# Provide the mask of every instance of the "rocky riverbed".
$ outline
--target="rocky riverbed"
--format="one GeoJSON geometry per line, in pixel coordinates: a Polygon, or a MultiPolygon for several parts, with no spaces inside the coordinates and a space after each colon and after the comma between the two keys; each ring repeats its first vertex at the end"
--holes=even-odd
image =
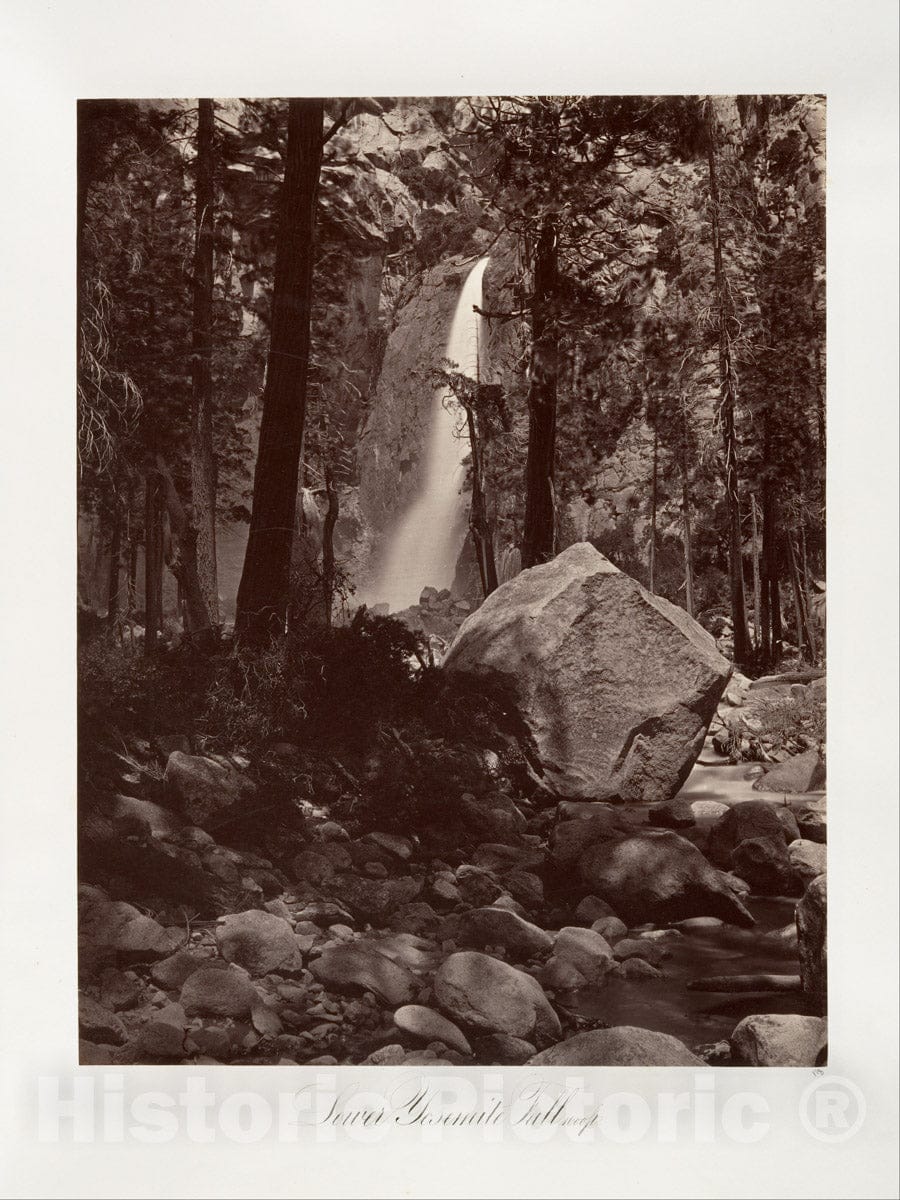
{"type": "Polygon", "coordinates": [[[545,808],[499,787],[492,797],[466,798],[472,835],[465,844],[369,829],[301,800],[290,837],[274,829],[254,847],[228,831],[235,805],[266,806],[247,762],[199,754],[186,738],[134,743],[82,818],[82,885],[79,892],[81,1058],[84,1063],[453,1064],[814,1065],[825,1056],[825,796],[782,791],[775,761],[760,770],[718,758],[710,740],[677,798],[653,805],[567,800],[545,808]]]}

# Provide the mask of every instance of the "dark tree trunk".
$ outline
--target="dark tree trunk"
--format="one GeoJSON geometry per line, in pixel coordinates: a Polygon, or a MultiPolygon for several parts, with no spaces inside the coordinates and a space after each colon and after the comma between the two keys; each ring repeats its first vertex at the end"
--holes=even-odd
{"type": "Polygon", "coordinates": [[[719,412],[723,440],[725,488],[729,526],[729,568],[735,663],[746,665],[750,660],[751,650],[747,625],[743,573],[741,518],[739,497],[738,454],[735,420],[737,389],[731,346],[733,315],[723,264],[716,154],[715,117],[711,100],[707,102],[707,144],[711,217],[718,324],[718,338],[721,397],[719,412]]]}
{"type": "Polygon", "coordinates": [[[649,555],[649,589],[651,593],[655,593],[655,570],[657,527],[658,483],[658,433],[654,427],[653,436],[652,479],[651,492],[651,529],[649,555]]]}
{"type": "Polygon", "coordinates": [[[333,469],[330,465],[325,465],[324,475],[327,504],[322,533],[322,580],[325,622],[327,627],[332,627],[335,578],[334,531],[340,512],[340,499],[338,490],[335,484],[333,469]]]}
{"type": "Polygon", "coordinates": [[[173,536],[173,548],[168,564],[179,585],[179,600],[183,604],[185,631],[195,647],[205,652],[214,648],[217,640],[217,628],[211,624],[199,579],[196,553],[197,531],[188,519],[170,472],[162,459],[158,457],[158,472],[162,487],[162,493],[173,536]]]}
{"type": "Polygon", "coordinates": [[[472,461],[472,497],[470,517],[470,526],[475,546],[483,594],[486,598],[498,587],[498,579],[494,551],[492,531],[488,520],[486,499],[484,490],[480,440],[475,415],[470,406],[466,406],[472,461]]]}
{"type": "Polygon", "coordinates": [[[682,401],[681,459],[682,491],[683,539],[685,572],[685,595],[686,609],[690,617],[694,614],[692,541],[691,509],[687,438],[687,417],[682,401]]]}
{"type": "Polygon", "coordinates": [[[200,98],[198,117],[196,175],[195,243],[193,271],[192,388],[191,419],[191,500],[192,522],[196,532],[197,573],[210,627],[218,625],[218,592],[215,536],[216,528],[216,465],[213,447],[212,420],[212,359],[215,211],[214,108],[212,100],[200,98]]]}
{"type": "Polygon", "coordinates": [[[149,471],[146,476],[145,487],[145,629],[144,650],[147,655],[153,654],[157,647],[162,617],[162,577],[163,555],[162,504],[162,482],[157,472],[149,471]]]}
{"type": "Polygon", "coordinates": [[[780,657],[782,632],[781,627],[779,573],[779,547],[778,514],[776,484],[769,478],[764,478],[762,488],[763,546],[761,614],[761,653],[763,664],[770,665],[780,657]]]}
{"type": "Polygon", "coordinates": [[[533,299],[531,304],[532,344],[528,400],[529,428],[525,481],[526,500],[522,552],[522,569],[549,561],[555,555],[555,528],[556,522],[554,484],[556,429],[558,353],[558,332],[555,308],[558,278],[557,234],[553,217],[544,216],[535,252],[533,299]]]}
{"type": "Polygon", "coordinates": [[[110,634],[114,634],[117,626],[119,615],[119,594],[123,516],[121,507],[118,503],[114,512],[110,548],[110,555],[107,594],[107,626],[110,634]]]}
{"type": "Polygon", "coordinates": [[[298,475],[305,417],[310,339],[310,319],[316,204],[323,140],[323,100],[296,99],[289,102],[288,134],[275,267],[270,343],[249,537],[237,603],[236,631],[243,640],[259,642],[284,631],[290,583],[290,569],[298,475]]]}
{"type": "Polygon", "coordinates": [[[761,631],[762,627],[761,606],[761,582],[759,562],[759,531],[755,496],[751,495],[752,549],[754,604],[753,608],[754,618],[754,653],[758,660],[761,648],[761,631]]]}

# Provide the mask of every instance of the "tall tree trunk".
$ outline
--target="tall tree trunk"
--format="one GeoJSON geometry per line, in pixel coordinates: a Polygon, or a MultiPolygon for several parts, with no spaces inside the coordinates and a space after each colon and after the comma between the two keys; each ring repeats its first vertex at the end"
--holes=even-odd
{"type": "Polygon", "coordinates": [[[195,240],[193,271],[192,387],[191,420],[191,499],[192,523],[196,531],[196,554],[198,579],[207,613],[207,625],[216,626],[219,620],[216,551],[216,497],[217,483],[212,431],[212,362],[215,194],[214,109],[213,100],[200,98],[198,115],[196,181],[195,240]]]}
{"type": "Polygon", "coordinates": [[[522,552],[522,567],[526,568],[551,560],[555,552],[555,500],[554,485],[557,399],[558,339],[556,308],[558,269],[557,233],[553,217],[544,216],[535,252],[534,283],[532,303],[532,345],[528,399],[529,429],[525,481],[526,500],[522,552]]]}
{"type": "Polygon", "coordinates": [[[115,633],[119,615],[119,594],[123,517],[121,505],[117,502],[113,518],[111,539],[107,594],[107,626],[111,635],[115,633]]]}
{"type": "Polygon", "coordinates": [[[761,656],[764,664],[771,665],[780,657],[782,632],[781,623],[779,577],[779,540],[777,491],[775,481],[765,476],[762,483],[763,535],[762,588],[761,606],[762,622],[761,656]]]}
{"type": "Polygon", "coordinates": [[[694,616],[693,577],[691,509],[690,498],[690,485],[688,469],[687,440],[687,419],[682,398],[681,474],[682,478],[682,493],[683,539],[685,574],[685,594],[686,610],[690,616],[694,616]]]}
{"type": "Polygon", "coordinates": [[[754,651],[757,658],[760,652],[761,644],[761,584],[759,562],[759,532],[757,516],[757,508],[755,496],[751,494],[752,546],[753,579],[754,595],[754,651]]]}
{"type": "Polygon", "coordinates": [[[179,585],[180,601],[183,605],[185,630],[194,646],[203,651],[209,651],[216,645],[218,629],[211,624],[199,579],[196,550],[197,531],[188,519],[169,469],[161,457],[157,456],[158,474],[162,484],[162,493],[172,532],[174,545],[168,564],[179,585]]]}
{"type": "Polygon", "coordinates": [[[466,405],[466,411],[471,449],[472,467],[472,498],[470,516],[470,525],[476,552],[483,595],[487,597],[498,587],[498,580],[492,533],[487,514],[487,506],[484,488],[480,438],[474,413],[470,406],[466,405]]]}
{"type": "Polygon", "coordinates": [[[815,649],[813,640],[810,630],[804,595],[800,579],[795,548],[793,538],[788,536],[788,556],[795,611],[795,618],[797,633],[797,644],[802,656],[804,646],[807,650],[810,663],[815,664],[815,649]]]}
{"type": "Polygon", "coordinates": [[[327,505],[322,532],[322,580],[325,623],[328,628],[332,627],[335,578],[334,532],[340,511],[340,499],[338,490],[335,484],[333,468],[330,464],[325,464],[324,476],[327,505]]]}
{"type": "Polygon", "coordinates": [[[323,100],[296,99],[289,101],[288,132],[277,244],[271,322],[271,335],[249,536],[237,603],[236,629],[241,639],[259,642],[284,631],[290,583],[290,569],[299,466],[305,417],[310,339],[310,320],[316,202],[323,143],[323,100]]]}
{"type": "Polygon", "coordinates": [[[651,494],[651,529],[649,553],[649,591],[655,594],[655,576],[657,517],[658,491],[658,432],[654,427],[653,436],[652,479],[651,494]]]}
{"type": "Polygon", "coordinates": [[[801,545],[802,593],[811,653],[814,663],[817,657],[817,641],[813,616],[807,549],[805,523],[801,523],[800,531],[801,545]]]}
{"type": "Polygon", "coordinates": [[[145,480],[145,570],[144,574],[145,596],[145,629],[144,650],[146,655],[152,655],[157,647],[162,618],[162,576],[163,554],[162,509],[162,483],[157,471],[148,471],[145,480]]]}
{"type": "Polygon", "coordinates": [[[731,342],[733,319],[732,307],[723,265],[720,207],[716,157],[716,126],[712,100],[706,100],[707,147],[711,218],[718,325],[719,364],[721,399],[719,412],[723,439],[725,486],[729,525],[729,569],[735,661],[739,664],[749,663],[751,651],[747,626],[743,573],[741,518],[739,496],[738,458],[735,416],[737,389],[731,342]]]}

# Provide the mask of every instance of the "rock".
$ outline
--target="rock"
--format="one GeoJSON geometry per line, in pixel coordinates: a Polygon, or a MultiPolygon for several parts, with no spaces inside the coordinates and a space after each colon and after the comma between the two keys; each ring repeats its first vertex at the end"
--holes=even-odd
{"type": "Polygon", "coordinates": [[[566,821],[555,826],[551,833],[549,841],[549,853],[551,861],[556,867],[565,870],[574,866],[585,850],[597,842],[613,838],[618,838],[631,831],[633,827],[625,823],[619,815],[612,811],[608,813],[598,813],[587,819],[566,821]]]}
{"type": "Polygon", "coordinates": [[[788,845],[788,853],[790,862],[805,886],[818,876],[826,872],[827,852],[824,844],[804,839],[798,839],[788,845]]]}
{"type": "Polygon", "coordinates": [[[731,855],[737,846],[745,840],[759,838],[772,838],[784,845],[798,837],[799,833],[792,812],[785,806],[762,800],[737,803],[718,819],[711,829],[707,846],[707,853],[712,861],[724,867],[729,866],[731,855]]]}
{"type": "Polygon", "coordinates": [[[268,1005],[259,1000],[251,1009],[251,1021],[255,1030],[263,1037],[276,1037],[283,1032],[282,1023],[275,1008],[268,1005]]]}
{"type": "Polygon", "coordinates": [[[475,951],[462,951],[450,955],[434,976],[434,993],[439,1008],[453,1019],[471,1027],[489,1032],[504,1033],[530,1040],[535,1037],[541,1040],[560,1036],[561,1030],[558,1018],[539,984],[530,976],[499,960],[475,951]]]}
{"type": "Polygon", "coordinates": [[[564,992],[577,990],[587,985],[588,980],[571,960],[551,955],[547,960],[540,973],[540,981],[545,988],[554,992],[564,992]]]}
{"type": "Polygon", "coordinates": [[[796,813],[797,823],[802,839],[824,845],[827,841],[827,820],[825,812],[817,809],[805,808],[796,813]]]}
{"type": "Polygon", "coordinates": [[[501,882],[526,909],[535,909],[540,907],[545,901],[543,884],[540,878],[531,872],[517,869],[513,869],[502,876],[501,882]]]}
{"type": "Polygon", "coordinates": [[[410,840],[400,835],[376,831],[365,835],[368,839],[402,860],[407,861],[412,857],[413,846],[410,840]]]}
{"type": "Polygon", "coordinates": [[[310,963],[310,970],[317,980],[329,988],[341,991],[348,989],[370,991],[392,1006],[407,1004],[415,998],[418,988],[416,978],[406,966],[392,960],[378,951],[373,943],[361,940],[327,949],[310,963]]]}
{"type": "Polygon", "coordinates": [[[514,846],[497,843],[483,843],[476,848],[472,855],[472,863],[492,873],[502,873],[508,870],[519,869],[529,872],[542,869],[544,861],[543,850],[520,845],[514,846]]]}
{"type": "Polygon", "coordinates": [[[812,749],[776,765],[757,780],[753,785],[754,790],[794,794],[820,790],[825,786],[825,767],[816,749],[812,749]]]}
{"type": "Polygon", "coordinates": [[[432,1009],[419,1005],[405,1005],[394,1012],[394,1021],[398,1028],[425,1042],[439,1041],[444,1043],[448,1048],[458,1050],[461,1054],[472,1055],[472,1050],[468,1041],[456,1025],[432,1009]]]}
{"type": "Polygon", "coordinates": [[[234,1053],[235,1045],[231,1030],[218,1026],[204,1026],[190,1031],[189,1037],[199,1051],[216,1059],[227,1059],[234,1053]]]}
{"type": "Polygon", "coordinates": [[[410,933],[400,932],[381,936],[371,941],[371,945],[379,952],[393,961],[402,964],[414,973],[428,972],[435,969],[440,953],[436,943],[410,933]]]}
{"type": "Polygon", "coordinates": [[[112,801],[111,815],[115,820],[134,819],[145,822],[154,837],[168,837],[178,834],[182,829],[183,823],[174,813],[151,801],[117,794],[112,801]]]}
{"type": "Polygon", "coordinates": [[[175,807],[194,824],[204,827],[213,819],[245,807],[255,794],[255,785],[232,764],[224,758],[208,756],[195,756],[176,750],[169,755],[164,778],[167,795],[175,807]]]}
{"type": "Polygon", "coordinates": [[[819,1017],[790,1014],[763,1014],[748,1016],[739,1023],[731,1034],[730,1042],[735,1063],[739,1065],[766,1067],[813,1067],[820,1064],[822,1053],[827,1043],[827,1023],[819,1017]]]}
{"type": "Polygon", "coordinates": [[[719,916],[726,921],[746,927],[755,924],[752,916],[728,885],[722,874],[711,866],[697,848],[673,832],[661,831],[594,843],[578,861],[578,872],[585,886],[614,905],[621,917],[631,925],[647,921],[660,924],[703,915],[719,916]]]}
{"type": "Polygon", "coordinates": [[[388,869],[381,861],[369,861],[364,864],[363,869],[365,874],[370,878],[383,879],[388,877],[388,869]]]}
{"type": "Polygon", "coordinates": [[[694,816],[695,820],[704,820],[717,819],[723,816],[730,810],[729,806],[718,801],[710,800],[696,800],[691,803],[691,809],[694,816]]]}
{"type": "Polygon", "coordinates": [[[688,828],[696,824],[696,819],[691,802],[686,799],[674,799],[652,807],[648,815],[648,823],[653,826],[672,829],[688,828]]]}
{"type": "Polygon", "coordinates": [[[456,883],[465,902],[473,906],[482,906],[489,905],[503,893],[503,887],[492,873],[481,868],[470,864],[462,864],[456,871],[456,883]]]}
{"type": "Polygon", "coordinates": [[[448,904],[457,904],[461,902],[462,898],[461,893],[455,882],[451,879],[441,877],[436,879],[432,882],[431,890],[435,898],[448,904]]]}
{"type": "Polygon", "coordinates": [[[588,895],[580,900],[574,911],[574,916],[584,923],[592,924],[599,919],[617,917],[610,905],[605,901],[596,896],[588,895]]]}
{"type": "Polygon", "coordinates": [[[371,879],[353,874],[340,874],[325,885],[325,889],[349,909],[359,919],[375,923],[385,920],[398,907],[409,903],[417,898],[422,888],[421,881],[410,876],[392,879],[371,879]]]}
{"type": "Polygon", "coordinates": [[[207,1015],[247,1017],[258,1000],[258,994],[249,979],[237,970],[203,967],[188,977],[181,990],[180,1002],[187,1015],[207,1015]]]}
{"type": "Polygon", "coordinates": [[[596,931],[570,925],[560,930],[553,944],[553,953],[556,958],[572,964],[589,983],[597,983],[609,969],[612,964],[613,952],[608,942],[596,931]]]}
{"type": "Polygon", "coordinates": [[[532,1043],[507,1034],[495,1033],[482,1036],[476,1042],[476,1052],[480,1062],[499,1065],[520,1065],[524,1063],[536,1053],[536,1049],[532,1043]]]}
{"type": "Polygon", "coordinates": [[[88,947],[94,952],[114,958],[121,964],[147,962],[166,957],[178,949],[184,939],[184,930],[167,929],[126,902],[108,900],[100,895],[83,898],[79,905],[79,945],[88,947]]]}
{"type": "Polygon", "coordinates": [[[308,922],[324,928],[335,922],[352,922],[353,918],[347,910],[332,901],[315,900],[308,903],[294,914],[298,925],[303,922],[308,922]]]}
{"type": "Polygon", "coordinates": [[[120,1011],[132,1008],[137,1004],[141,993],[141,982],[133,972],[124,973],[115,968],[108,968],[101,974],[100,985],[100,1001],[103,1006],[114,1011],[120,1011]]]}
{"type": "Polygon", "coordinates": [[[512,800],[500,792],[478,799],[470,794],[463,794],[460,800],[460,807],[467,827],[475,835],[494,842],[516,844],[525,825],[525,819],[512,800]]]}
{"type": "Polygon", "coordinates": [[[809,884],[796,909],[796,920],[802,985],[804,992],[811,997],[819,1013],[825,1013],[827,998],[827,896],[826,875],[820,875],[809,884]]]}
{"type": "Polygon", "coordinates": [[[153,1020],[141,1028],[137,1040],[137,1049],[143,1054],[153,1058],[170,1059],[179,1059],[185,1056],[185,1037],[188,1023],[184,1008],[179,1004],[170,1004],[160,1011],[153,1020]]]}
{"type": "Polygon", "coordinates": [[[701,1066],[703,1061],[693,1054],[684,1044],[674,1037],[643,1028],[621,1026],[609,1029],[593,1030],[577,1034],[534,1056],[526,1065],[557,1066],[701,1066]]]}
{"type": "Polygon", "coordinates": [[[79,1065],[88,1066],[94,1066],[109,1065],[113,1063],[116,1052],[110,1044],[95,1043],[79,1038],[79,1054],[78,1059],[79,1065]]]}
{"type": "Polygon", "coordinates": [[[335,873],[335,868],[329,858],[313,849],[305,849],[294,856],[291,862],[290,877],[299,884],[316,887],[331,879],[335,873]]]}
{"type": "Polygon", "coordinates": [[[662,972],[643,958],[631,957],[619,964],[619,972],[625,979],[654,979],[662,977],[662,972]]]}
{"type": "Polygon", "coordinates": [[[261,976],[274,972],[279,973],[292,972],[302,968],[302,959],[292,926],[284,919],[259,909],[250,910],[226,916],[219,921],[215,933],[219,952],[224,959],[244,967],[251,975],[261,976]]]}
{"type": "Polygon", "coordinates": [[[800,879],[789,855],[784,841],[776,837],[759,837],[743,840],[732,852],[729,863],[732,870],[749,884],[752,890],[758,894],[768,896],[797,896],[802,890],[800,879]]]}
{"type": "Polygon", "coordinates": [[[701,750],[706,731],[732,669],[717,651],[713,639],[680,608],[648,592],[619,570],[587,542],[570,546],[549,563],[525,571],[501,586],[464,622],[445,659],[444,670],[491,680],[506,694],[529,733],[529,759],[542,784],[555,795],[580,799],[667,800],[677,793],[701,750]]]}
{"type": "Polygon", "coordinates": [[[88,1042],[119,1045],[124,1044],[127,1039],[126,1028],[116,1015],[88,996],[79,995],[79,1036],[88,1042]]]}
{"type": "Polygon", "coordinates": [[[559,824],[573,820],[587,820],[594,816],[603,816],[614,817],[618,820],[620,815],[613,804],[599,801],[561,800],[556,807],[556,817],[559,824]]]}
{"type": "Polygon", "coordinates": [[[640,958],[655,966],[665,958],[670,956],[670,952],[656,941],[643,939],[627,938],[618,942],[614,948],[613,953],[616,960],[623,961],[633,958],[640,958]]]}
{"type": "Polygon", "coordinates": [[[548,933],[508,910],[492,907],[483,907],[464,912],[455,921],[456,931],[454,936],[459,945],[480,947],[489,946],[502,946],[511,954],[523,960],[548,954],[554,942],[548,933]]]}
{"type": "Polygon", "coordinates": [[[591,929],[598,933],[611,943],[623,937],[627,934],[627,927],[618,917],[603,917],[594,921],[591,926],[591,929]]]}

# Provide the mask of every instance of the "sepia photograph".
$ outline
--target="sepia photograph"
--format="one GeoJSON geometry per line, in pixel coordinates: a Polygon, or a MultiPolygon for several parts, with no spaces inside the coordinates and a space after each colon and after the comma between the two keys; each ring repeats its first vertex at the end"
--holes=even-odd
{"type": "Polygon", "coordinates": [[[565,0],[344,1],[140,0],[2,0],[4,438],[0,752],[0,1196],[106,1198],[568,1198],[897,1200],[898,1080],[898,419],[900,11],[890,0],[632,0],[565,0]]]}
{"type": "Polygon", "coordinates": [[[80,101],[78,108],[78,362],[79,1015],[82,1063],[822,1066],[826,1061],[825,97],[801,94],[714,96],[535,95],[80,101]]]}

